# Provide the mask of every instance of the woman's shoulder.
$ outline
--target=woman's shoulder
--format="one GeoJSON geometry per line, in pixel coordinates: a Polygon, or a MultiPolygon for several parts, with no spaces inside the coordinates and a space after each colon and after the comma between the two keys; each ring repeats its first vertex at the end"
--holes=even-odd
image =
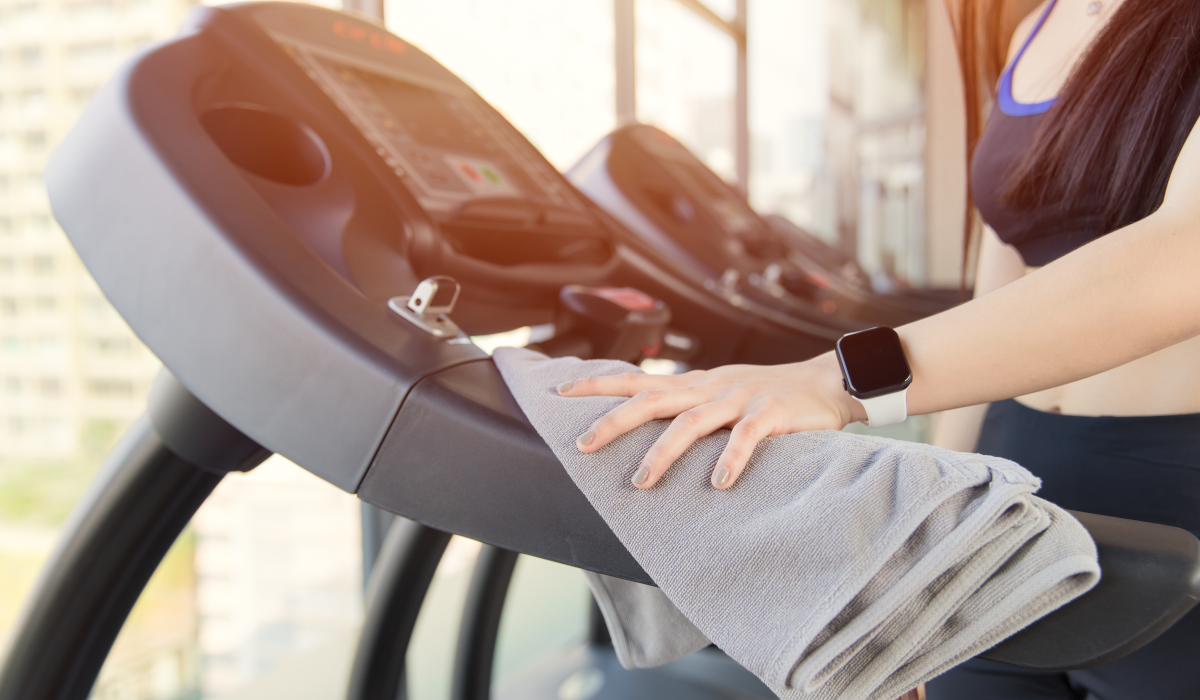
{"type": "Polygon", "coordinates": [[[1011,63],[1025,41],[1033,30],[1039,19],[1045,11],[1047,6],[1052,0],[1042,0],[1020,20],[1015,29],[1008,50],[1006,64],[1011,63]]]}

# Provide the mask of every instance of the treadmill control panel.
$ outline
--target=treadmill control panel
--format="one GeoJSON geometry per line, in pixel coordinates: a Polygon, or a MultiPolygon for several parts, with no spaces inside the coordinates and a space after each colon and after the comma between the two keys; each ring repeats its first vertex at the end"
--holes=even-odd
{"type": "MultiPolygon", "coordinates": [[[[699,205],[706,208],[724,232],[731,236],[740,236],[750,231],[757,217],[746,204],[733,195],[728,186],[673,137],[657,129],[640,129],[633,131],[632,138],[649,153],[660,158],[662,163],[681,184],[694,195],[699,205]]],[[[693,204],[680,196],[672,205],[673,212],[677,218],[686,221],[694,217],[687,216],[688,210],[693,204]]]]}
{"type": "Polygon", "coordinates": [[[406,74],[401,65],[364,67],[353,58],[276,31],[272,36],[344,113],[429,213],[449,213],[470,199],[498,197],[526,198],[572,209],[583,209],[576,195],[511,126],[483,104],[481,99],[469,92],[438,83],[418,74],[406,74]]]}

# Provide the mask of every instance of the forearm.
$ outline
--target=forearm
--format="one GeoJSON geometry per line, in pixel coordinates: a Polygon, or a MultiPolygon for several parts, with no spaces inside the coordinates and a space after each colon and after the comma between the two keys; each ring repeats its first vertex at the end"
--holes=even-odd
{"type": "Polygon", "coordinates": [[[898,329],[913,369],[914,380],[908,395],[909,414],[922,414],[1009,398],[1068,383],[1112,368],[1200,334],[1200,275],[1193,269],[1200,258],[1200,237],[1193,221],[1164,207],[1158,214],[1098,240],[1021,279],[959,307],[898,329]]]}

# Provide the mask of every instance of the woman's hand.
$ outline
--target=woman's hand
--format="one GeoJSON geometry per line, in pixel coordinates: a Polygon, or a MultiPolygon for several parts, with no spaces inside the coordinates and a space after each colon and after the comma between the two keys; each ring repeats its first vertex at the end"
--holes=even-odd
{"type": "Polygon", "coordinates": [[[566,397],[605,396],[631,397],[597,421],[576,441],[580,450],[590,454],[625,433],[652,420],[674,418],[671,425],[648,451],[631,482],[642,489],[650,488],[695,441],[722,428],[732,428],[731,436],[713,471],[711,482],[719,489],[727,489],[737,481],[756,445],[765,437],[818,429],[841,429],[850,422],[866,418],[859,404],[843,389],[841,374],[832,353],[802,363],[773,366],[733,365],[672,376],[629,374],[582,379],[559,386],[559,394],[566,397]]]}

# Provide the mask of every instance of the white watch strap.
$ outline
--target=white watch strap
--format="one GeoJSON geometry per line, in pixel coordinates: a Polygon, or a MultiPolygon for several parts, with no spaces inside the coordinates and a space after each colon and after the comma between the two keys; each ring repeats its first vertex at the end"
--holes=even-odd
{"type": "Polygon", "coordinates": [[[869,427],[880,427],[903,422],[907,417],[907,395],[908,387],[901,391],[869,399],[859,399],[855,397],[864,407],[868,418],[865,424],[869,427]]]}

